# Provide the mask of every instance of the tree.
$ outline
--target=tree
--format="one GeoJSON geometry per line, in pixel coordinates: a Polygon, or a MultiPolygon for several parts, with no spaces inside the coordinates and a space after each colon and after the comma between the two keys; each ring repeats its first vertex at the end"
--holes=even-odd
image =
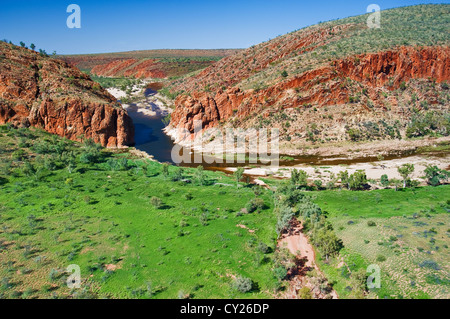
{"type": "Polygon", "coordinates": [[[239,186],[239,181],[240,181],[242,177],[244,172],[244,168],[240,167],[233,173],[234,178],[236,179],[237,187],[239,186]]]}
{"type": "Polygon", "coordinates": [[[382,186],[386,188],[387,187],[390,185],[390,181],[389,180],[388,175],[385,174],[381,176],[380,183],[382,186]]]}
{"type": "Polygon", "coordinates": [[[20,44],[20,46],[24,48],[25,47],[25,43],[21,41],[20,44]]]}
{"type": "Polygon", "coordinates": [[[441,184],[441,181],[447,181],[450,176],[450,172],[443,170],[440,169],[436,166],[428,165],[424,172],[425,172],[425,177],[427,180],[427,184],[433,186],[437,186],[441,184]]]}
{"type": "Polygon", "coordinates": [[[205,182],[205,175],[203,166],[198,166],[194,174],[194,177],[202,187],[205,182]]]}
{"type": "Polygon", "coordinates": [[[151,198],[151,203],[155,208],[159,209],[162,205],[162,200],[159,198],[154,196],[154,197],[151,198]]]}
{"type": "Polygon", "coordinates": [[[305,187],[307,186],[308,175],[306,171],[294,169],[291,174],[291,183],[296,186],[305,187]]]}
{"type": "Polygon", "coordinates": [[[30,48],[34,51],[36,47],[34,43],[31,43],[30,46],[30,48]]]}
{"type": "Polygon", "coordinates": [[[168,179],[167,178],[169,175],[169,164],[165,163],[163,163],[161,168],[162,170],[162,174],[164,178],[164,179],[168,179]]]}
{"type": "Polygon", "coordinates": [[[316,185],[317,190],[320,190],[322,188],[323,182],[320,180],[315,180],[314,183],[315,187],[316,185]]]}
{"type": "Polygon", "coordinates": [[[251,291],[253,286],[253,284],[252,279],[240,276],[236,278],[233,283],[233,288],[241,293],[246,293],[251,291]]]}
{"type": "Polygon", "coordinates": [[[343,244],[342,240],[337,237],[333,230],[326,228],[322,228],[317,231],[317,233],[314,237],[314,241],[317,243],[319,248],[321,252],[326,258],[327,261],[330,255],[331,256],[336,254],[343,248],[343,244]]]}
{"type": "Polygon", "coordinates": [[[349,174],[347,170],[345,171],[343,171],[339,172],[338,177],[341,181],[341,185],[347,187],[345,188],[350,189],[349,180],[349,174]]]}
{"type": "Polygon", "coordinates": [[[299,294],[299,298],[307,300],[308,299],[312,299],[313,297],[310,288],[306,287],[304,287],[300,289],[299,294]]]}
{"type": "Polygon", "coordinates": [[[285,70],[283,70],[281,74],[282,77],[284,78],[288,77],[288,72],[285,70]]]}
{"type": "Polygon", "coordinates": [[[172,179],[174,181],[181,181],[183,178],[184,169],[180,167],[181,168],[178,168],[175,172],[175,174],[172,179]]]}
{"type": "Polygon", "coordinates": [[[395,191],[399,191],[398,190],[402,185],[402,181],[398,179],[392,179],[391,182],[393,186],[394,184],[395,190],[395,191]]]}
{"type": "Polygon", "coordinates": [[[408,164],[403,164],[402,166],[398,168],[398,173],[402,176],[403,180],[403,188],[406,188],[407,186],[407,182],[410,178],[410,176],[414,171],[415,169],[413,164],[407,163],[408,164]]]}
{"type": "Polygon", "coordinates": [[[363,171],[357,171],[349,177],[348,186],[349,184],[349,189],[354,190],[363,190],[367,184],[367,177],[365,172],[363,171]]]}

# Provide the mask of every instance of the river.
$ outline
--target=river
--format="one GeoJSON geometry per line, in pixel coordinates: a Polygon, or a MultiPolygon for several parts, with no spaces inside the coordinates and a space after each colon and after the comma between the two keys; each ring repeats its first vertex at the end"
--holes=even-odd
{"type": "MultiPolygon", "coordinates": [[[[280,167],[295,167],[307,170],[313,176],[318,166],[329,166],[335,168],[337,172],[343,166],[350,170],[362,169],[367,170],[368,178],[380,178],[381,173],[389,173],[389,177],[395,177],[396,173],[396,168],[404,162],[410,161],[420,163],[425,161],[430,164],[437,165],[441,168],[447,169],[449,165],[449,154],[445,152],[434,154],[432,161],[428,155],[424,156],[410,152],[406,153],[399,153],[387,156],[380,162],[377,157],[347,158],[340,156],[331,157],[309,156],[296,156],[286,160],[280,160],[280,167]],[[383,170],[379,169],[381,166],[383,170]]],[[[135,131],[136,149],[143,151],[153,156],[156,161],[174,164],[171,154],[173,148],[175,144],[169,136],[167,136],[163,130],[165,127],[163,120],[169,113],[153,102],[157,92],[148,88],[145,92],[145,100],[129,105],[127,108],[128,113],[133,120],[135,125],[135,131]]],[[[261,169],[255,168],[251,169],[249,164],[212,163],[212,164],[205,162],[201,164],[207,170],[230,172],[230,168],[241,166],[247,167],[244,175],[255,176],[265,175],[264,171],[266,167],[259,165],[261,169]]],[[[182,164],[182,166],[189,167],[198,167],[199,163],[193,164],[182,164]]],[[[420,173],[425,167],[423,163],[421,169],[417,171],[420,173]]]]}

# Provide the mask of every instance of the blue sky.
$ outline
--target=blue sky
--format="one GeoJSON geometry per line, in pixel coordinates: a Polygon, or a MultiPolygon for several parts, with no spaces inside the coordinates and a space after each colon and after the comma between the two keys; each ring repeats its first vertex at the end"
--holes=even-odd
{"type": "Polygon", "coordinates": [[[50,53],[56,51],[61,54],[96,53],[151,49],[188,49],[245,48],[297,29],[323,21],[357,15],[364,14],[369,4],[376,3],[383,9],[425,3],[449,3],[443,0],[434,1],[430,0],[415,1],[411,0],[372,0],[368,1],[354,0],[307,1],[299,0],[240,0],[214,1],[186,0],[182,1],[170,0],[155,1],[151,0],[130,0],[126,1],[108,0],[71,0],[67,1],[61,0],[0,0],[0,39],[8,39],[17,44],[22,41],[28,44],[32,43],[50,53]],[[69,29],[66,25],[68,14],[65,9],[71,4],[78,4],[81,8],[81,29],[69,29]]]}

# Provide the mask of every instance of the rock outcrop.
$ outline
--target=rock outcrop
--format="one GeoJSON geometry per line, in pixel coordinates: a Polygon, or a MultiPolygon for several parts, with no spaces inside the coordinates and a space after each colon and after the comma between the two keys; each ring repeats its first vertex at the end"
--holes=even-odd
{"type": "Polygon", "coordinates": [[[220,89],[214,94],[206,92],[193,91],[190,95],[180,95],[175,102],[177,108],[172,114],[171,126],[194,131],[194,121],[201,120],[204,129],[215,127],[222,121],[226,121],[233,117],[241,120],[253,115],[259,115],[265,109],[269,107],[284,108],[292,108],[309,105],[321,106],[351,103],[351,93],[347,85],[347,81],[356,81],[377,106],[382,98],[379,93],[380,89],[393,90],[413,79],[431,79],[439,83],[450,80],[450,47],[425,47],[421,48],[403,47],[398,49],[372,54],[359,55],[332,62],[328,65],[317,69],[305,72],[300,75],[281,82],[262,90],[250,90],[242,91],[236,87],[225,89],[220,89]]]}
{"type": "Polygon", "coordinates": [[[92,139],[106,147],[124,147],[134,144],[134,127],[131,119],[115,98],[102,88],[99,84],[92,81],[89,76],[70,66],[66,62],[41,55],[31,50],[0,42],[0,124],[11,123],[17,126],[32,126],[39,127],[49,132],[74,140],[80,140],[84,137],[92,139]]]}

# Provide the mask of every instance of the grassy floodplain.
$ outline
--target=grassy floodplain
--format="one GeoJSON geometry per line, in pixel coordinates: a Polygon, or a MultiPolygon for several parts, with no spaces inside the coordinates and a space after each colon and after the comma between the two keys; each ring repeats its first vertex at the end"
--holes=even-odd
{"type": "MultiPolygon", "coordinates": [[[[0,296],[4,298],[272,298],[282,296],[288,282],[276,278],[274,270],[278,267],[276,254],[277,220],[273,192],[241,183],[237,188],[236,180],[222,173],[178,168],[138,158],[127,150],[109,151],[89,142],[78,143],[54,136],[37,129],[16,129],[0,125],[0,296]],[[65,269],[72,264],[80,265],[83,289],[70,291],[66,284],[68,274],[65,269]],[[251,292],[241,293],[235,287],[235,279],[241,277],[252,279],[253,285],[251,292]],[[249,204],[256,200],[265,204],[249,214],[249,204]]],[[[369,191],[330,190],[305,192],[321,209],[345,247],[327,261],[316,248],[317,264],[341,298],[449,298],[449,254],[448,250],[450,198],[450,185],[400,190],[388,189],[369,191]],[[372,263],[381,267],[382,288],[369,292],[362,290],[356,279],[372,263]]],[[[263,179],[275,189],[291,182],[270,179],[263,179]]]]}
{"type": "Polygon", "coordinates": [[[134,158],[128,153],[117,155],[101,148],[98,158],[89,163],[85,158],[86,146],[56,137],[35,129],[12,129],[2,126],[0,136],[2,170],[8,174],[2,174],[0,190],[0,264],[1,296],[8,298],[93,297],[124,298],[237,298],[245,296],[231,288],[234,276],[250,277],[256,285],[254,291],[244,297],[259,298],[270,297],[278,283],[272,274],[270,259],[257,249],[261,241],[274,249],[276,236],[270,196],[266,191],[259,195],[266,205],[265,209],[249,215],[240,212],[255,195],[251,187],[236,187],[236,182],[220,173],[205,172],[203,187],[193,180],[194,169],[186,169],[182,177],[193,182],[171,180],[178,168],[169,167],[169,176],[162,174],[162,164],[134,158]],[[80,265],[84,289],[72,293],[66,286],[65,268],[72,264],[80,265]],[[75,161],[70,174],[65,153],[74,152],[75,161]],[[30,173],[26,163],[34,166],[30,173]],[[119,167],[125,160],[127,168],[119,167]]]}
{"type": "Polygon", "coordinates": [[[350,277],[350,273],[363,269],[372,264],[379,265],[381,272],[381,288],[373,290],[368,297],[391,298],[448,298],[450,294],[449,268],[450,252],[448,246],[450,234],[450,185],[436,187],[425,187],[396,191],[392,189],[376,190],[368,192],[334,191],[315,192],[316,201],[324,211],[328,211],[328,219],[332,224],[338,237],[342,239],[345,247],[341,252],[339,257],[325,263],[323,258],[319,258],[318,262],[328,279],[335,282],[335,288],[341,297],[358,297],[353,290],[354,284],[350,277]]]}

